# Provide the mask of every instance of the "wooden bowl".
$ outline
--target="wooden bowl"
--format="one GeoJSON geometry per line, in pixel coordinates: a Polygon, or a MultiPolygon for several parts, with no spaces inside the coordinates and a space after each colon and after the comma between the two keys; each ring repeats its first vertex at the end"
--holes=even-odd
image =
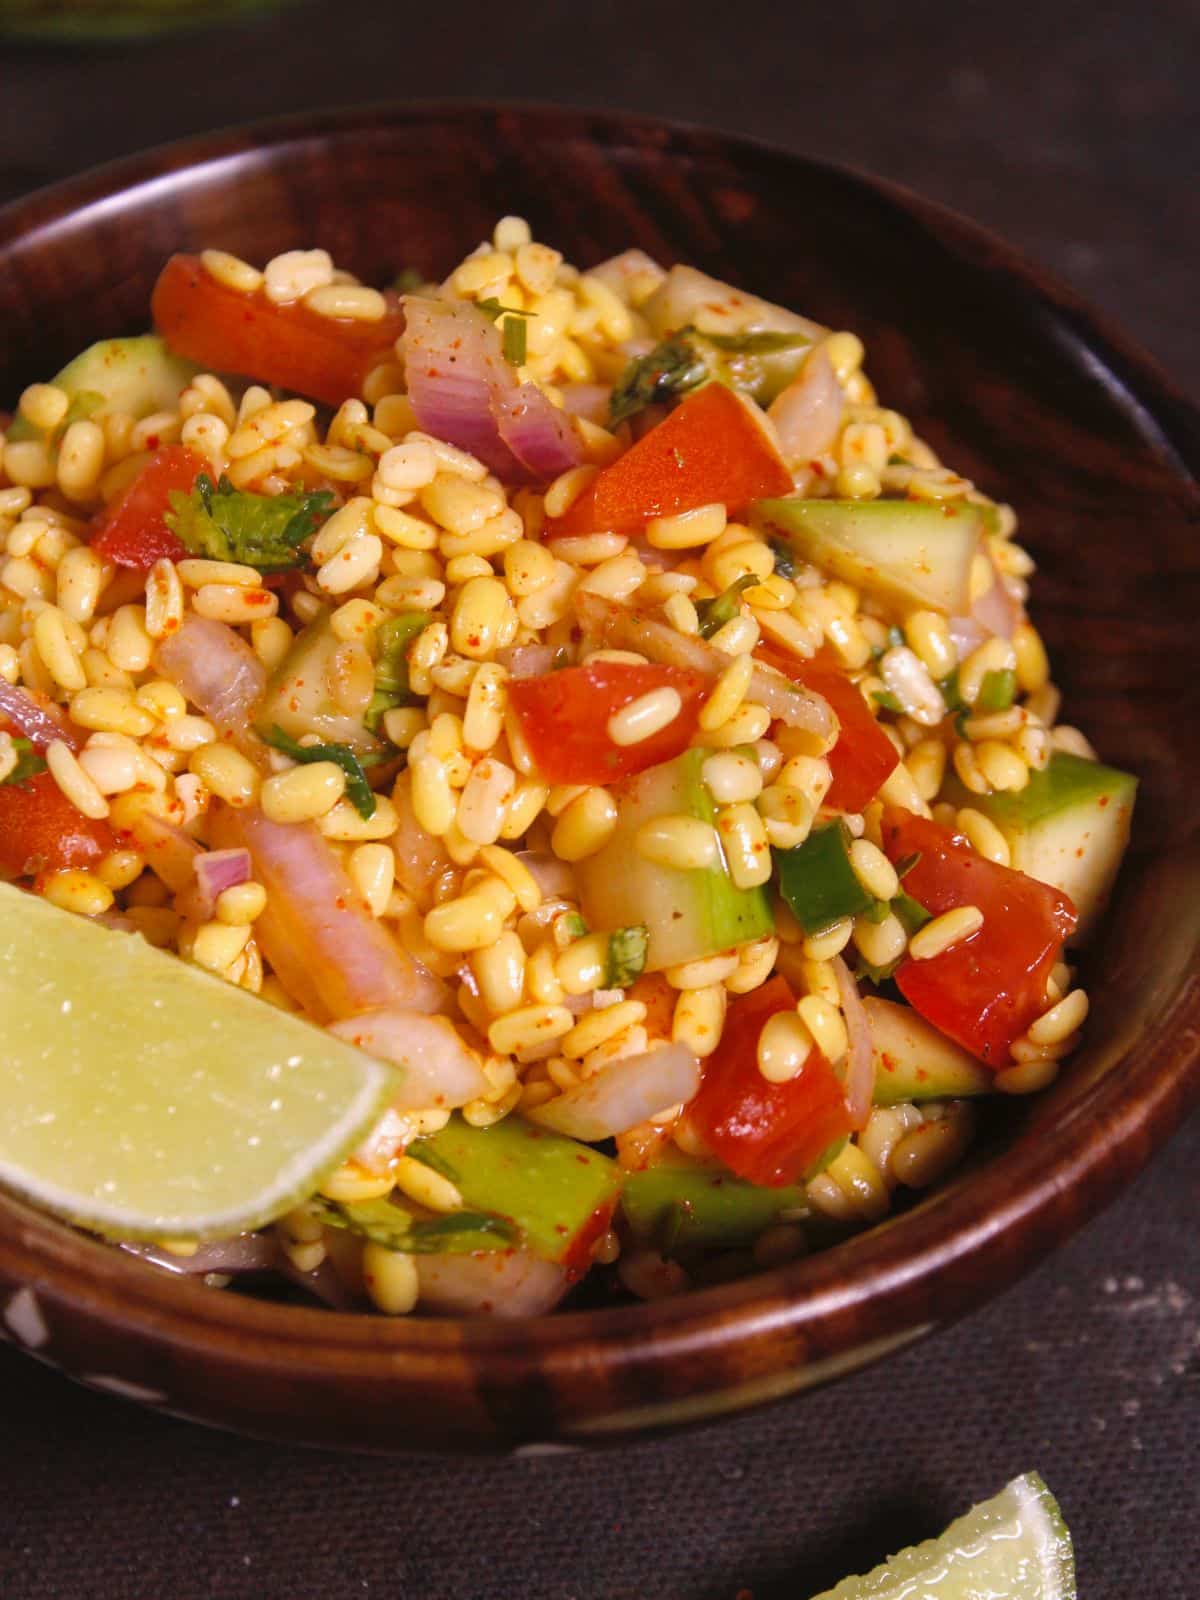
{"type": "Polygon", "coordinates": [[[954,215],[885,185],[730,138],[621,117],[537,110],[415,107],[317,116],[181,144],[39,193],[0,214],[0,313],[4,329],[2,396],[9,399],[96,337],[143,327],[154,276],[170,251],[216,245],[260,261],[285,248],[319,243],[372,283],[410,263],[440,273],[512,211],[584,265],[636,242],[664,260],[682,259],[863,336],[878,391],[981,487],[1014,503],[1040,568],[1033,599],[1070,711],[1108,758],[1142,776],[1132,851],[1102,937],[1087,964],[1093,1007],[1086,1047],[1051,1094],[1015,1112],[973,1168],[902,1215],[825,1253],[751,1279],[669,1300],[513,1323],[384,1318],[281,1306],[169,1278],[13,1201],[0,1201],[0,1307],[6,1334],[70,1374],[178,1414],[262,1436],[368,1450],[526,1446],[605,1440],[719,1415],[813,1386],[904,1346],[998,1293],[1108,1202],[1178,1122],[1200,1087],[1200,853],[1197,846],[1200,553],[1197,526],[1200,418],[1141,353],[999,242],[954,215]]]}

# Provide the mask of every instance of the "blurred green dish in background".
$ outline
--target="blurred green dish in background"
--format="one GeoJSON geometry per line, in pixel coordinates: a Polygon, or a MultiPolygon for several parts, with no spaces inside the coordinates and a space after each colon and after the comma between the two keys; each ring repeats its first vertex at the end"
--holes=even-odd
{"type": "Polygon", "coordinates": [[[295,0],[0,0],[0,33],[48,42],[80,43],[136,39],[182,28],[208,26],[255,13],[280,10],[295,0]]]}

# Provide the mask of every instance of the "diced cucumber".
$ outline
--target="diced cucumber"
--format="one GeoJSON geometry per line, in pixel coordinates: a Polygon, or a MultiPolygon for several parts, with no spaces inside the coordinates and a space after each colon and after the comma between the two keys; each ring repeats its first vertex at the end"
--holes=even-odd
{"type": "Polygon", "coordinates": [[[862,1001],[871,1030],[875,1067],[874,1103],[880,1106],[981,1095],[994,1092],[994,1074],[930,1024],[909,1007],[867,995],[862,1001]]]}
{"type": "Polygon", "coordinates": [[[796,498],[761,500],[751,510],[751,521],[773,538],[784,538],[805,560],[863,588],[901,610],[929,606],[948,615],[965,613],[970,606],[969,583],[972,560],[979,549],[984,520],[978,507],[962,501],[935,503],[900,500],[842,501],[796,498]]]}
{"type": "Polygon", "coordinates": [[[843,822],[838,822],[814,830],[801,845],[788,850],[777,850],[774,855],[783,897],[806,933],[815,934],[843,918],[867,911],[875,902],[853,871],[849,855],[850,837],[843,822]]]}
{"type": "Polygon", "coordinates": [[[825,329],[794,312],[750,294],[685,265],[675,265],[642,309],[656,335],[661,338],[688,328],[721,344],[699,341],[702,355],[715,375],[766,405],[796,376],[813,343],[824,335],[825,329]],[[770,339],[755,340],[754,335],[778,335],[781,347],[772,348],[770,339]],[[748,336],[739,348],[736,343],[739,336],[748,336]]]}
{"type": "MultiPolygon", "coordinates": [[[[73,399],[72,420],[119,411],[140,419],[157,411],[174,409],[181,394],[201,369],[170,352],[162,339],[153,335],[102,340],[80,353],[50,381],[73,399]]],[[[39,431],[19,415],[7,434],[11,440],[37,437],[39,431]]]]}
{"type": "Polygon", "coordinates": [[[1073,943],[1080,943],[1090,934],[1110,895],[1129,836],[1137,779],[1128,773],[1064,752],[1055,752],[1045,770],[1032,772],[1024,790],[979,796],[948,784],[948,796],[955,804],[980,810],[998,825],[1008,843],[1013,867],[1070,895],[1080,919],[1073,943]]]}
{"type": "Polygon", "coordinates": [[[701,767],[712,751],[694,747],[673,761],[649,769],[614,789],[619,814],[616,832],[605,848],[575,865],[583,912],[590,928],[605,931],[644,924],[648,938],[645,971],[657,971],[721,952],[745,941],[765,936],[774,927],[770,904],[764,888],[738,889],[721,863],[712,869],[680,870],[647,861],[637,853],[633,839],[645,822],[666,815],[687,815],[714,823],[717,809],[701,778],[701,767]]]}
{"type": "Polygon", "coordinates": [[[442,1131],[414,1142],[406,1152],[448,1178],[459,1191],[467,1208],[510,1219],[520,1230],[531,1252],[557,1262],[571,1261],[573,1252],[589,1242],[598,1220],[603,1223],[617,1198],[624,1175],[613,1160],[581,1143],[511,1115],[488,1128],[476,1128],[455,1115],[442,1131]]]}
{"type": "Polygon", "coordinates": [[[738,1178],[722,1166],[680,1158],[627,1175],[620,1204],[636,1240],[672,1255],[715,1248],[734,1248],[751,1245],[760,1233],[789,1213],[798,1216],[808,1211],[806,1192],[802,1185],[767,1189],[738,1178]]]}
{"type": "Polygon", "coordinates": [[[383,748],[358,717],[341,709],[333,695],[330,672],[334,655],[342,643],[335,634],[325,612],[301,631],[268,684],[258,719],[263,730],[275,725],[296,740],[307,734],[317,734],[322,742],[346,744],[357,756],[376,754],[383,748]]]}

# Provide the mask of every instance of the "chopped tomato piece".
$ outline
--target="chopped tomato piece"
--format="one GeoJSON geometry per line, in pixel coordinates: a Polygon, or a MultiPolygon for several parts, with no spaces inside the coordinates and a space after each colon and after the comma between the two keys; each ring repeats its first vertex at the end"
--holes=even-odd
{"type": "Polygon", "coordinates": [[[549,538],[603,531],[630,534],[640,531],[651,518],[680,513],[706,504],[720,503],[735,512],[756,499],[790,493],[793,481],[774,443],[751,405],[730,389],[714,381],[689,396],[615,462],[602,470],[563,516],[547,525],[549,538]]]}
{"type": "Polygon", "coordinates": [[[831,1146],[852,1129],[843,1086],[832,1066],[814,1046],[797,1076],[785,1083],[771,1083],[758,1071],[757,1048],[763,1028],[772,1015],[795,1008],[795,998],[785,979],[777,976],[755,991],[730,1003],[718,1049],[705,1062],[702,1085],[685,1115],[709,1149],[737,1175],[761,1186],[778,1187],[799,1181],[831,1146]]]}
{"type": "Polygon", "coordinates": [[[117,840],[107,822],[85,818],[66,798],[49,772],[41,772],[24,782],[0,785],[0,872],[16,877],[93,866],[103,855],[116,848],[117,840]]]}
{"type": "Polygon", "coordinates": [[[360,393],[367,373],[377,364],[392,357],[396,340],[404,329],[404,316],[393,296],[383,317],[375,321],[325,317],[297,303],[275,304],[261,290],[247,294],[222,284],[206,270],[198,256],[174,255],[161,272],[152,297],[153,321],[171,349],[211,370],[242,375],[335,406],[360,393]]]}
{"type": "Polygon", "coordinates": [[[107,561],[145,573],[160,559],[179,560],[187,554],[184,545],[165,523],[172,491],[191,493],[200,474],[212,470],[205,458],[181,445],[171,445],[158,449],[117,500],[103,513],[90,540],[91,547],[107,561]]]}
{"type": "Polygon", "coordinates": [[[1020,872],[989,862],[949,829],[896,807],[887,807],[883,819],[884,849],[894,864],[915,855],[919,858],[904,877],[904,890],[935,916],[959,906],[974,905],[984,914],[983,926],[973,935],[928,960],[905,959],[895,972],[895,982],[914,1009],[940,1030],[989,1065],[1000,1068],[1009,1062],[1012,1044],[1047,1007],[1046,983],[1065,938],[1074,930],[1078,917],[1068,896],[1020,872]]]}
{"type": "Polygon", "coordinates": [[[565,669],[509,683],[509,698],[542,776],[552,783],[604,784],[636,774],[680,755],[694,734],[708,685],[701,674],[679,667],[604,661],[565,669]],[[634,744],[622,746],[611,739],[607,725],[613,714],[646,694],[662,688],[675,688],[682,703],[680,713],[661,730],[634,744]]]}
{"type": "Polygon", "coordinates": [[[754,654],[765,663],[827,700],[841,724],[837,741],[827,756],[833,780],[824,802],[834,809],[858,813],[875,795],[899,762],[898,754],[859,691],[842,672],[795,658],[767,644],[757,646],[754,654]]]}

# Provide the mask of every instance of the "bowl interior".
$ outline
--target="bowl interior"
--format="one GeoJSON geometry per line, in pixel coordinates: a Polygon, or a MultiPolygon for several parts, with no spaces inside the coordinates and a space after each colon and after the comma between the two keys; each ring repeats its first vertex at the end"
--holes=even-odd
{"type": "Polygon", "coordinates": [[[861,336],[881,402],[904,412],[947,460],[1018,511],[1021,540],[1039,561],[1031,610],[1050,648],[1068,712],[1109,760],[1141,776],[1133,844],[1113,913],[1086,959],[1093,1005],[1088,1046],[1053,1093],[1021,1113],[980,1169],[877,1232],[786,1270],[672,1303],[559,1317],[520,1332],[502,1324],[387,1323],[260,1305],[160,1279],[3,1200],[15,1246],[0,1268],[14,1284],[33,1272],[63,1315],[62,1362],[86,1371],[102,1324],[169,1364],[177,1408],[252,1429],[342,1442],[337,1405],[297,1424],[265,1374],[300,1337],[346,1407],[369,1409],[350,1369],[411,1398],[423,1382],[443,1396],[442,1436],[453,1441],[626,1429],[680,1419],[690,1395],[696,1415],[761,1398],[859,1359],[979,1301],[1078,1224],[1145,1156],[1194,1092],[1200,895],[1195,617],[1200,609],[1196,416],[1138,354],[979,230],[927,204],[841,172],[728,139],[617,118],[551,112],[420,109],[336,116],[194,142],[77,181],[0,213],[1,397],[8,400],[98,336],[145,326],[150,288],[168,253],[214,245],[259,262],[285,248],[321,243],[368,282],[385,282],[406,265],[441,274],[511,211],[582,266],[636,243],[664,261],[683,260],[861,336]],[[196,1385],[195,1361],[220,1359],[259,1376],[259,1399],[215,1406],[196,1385]],[[469,1377],[477,1392],[469,1405],[453,1394],[469,1377]]]}

